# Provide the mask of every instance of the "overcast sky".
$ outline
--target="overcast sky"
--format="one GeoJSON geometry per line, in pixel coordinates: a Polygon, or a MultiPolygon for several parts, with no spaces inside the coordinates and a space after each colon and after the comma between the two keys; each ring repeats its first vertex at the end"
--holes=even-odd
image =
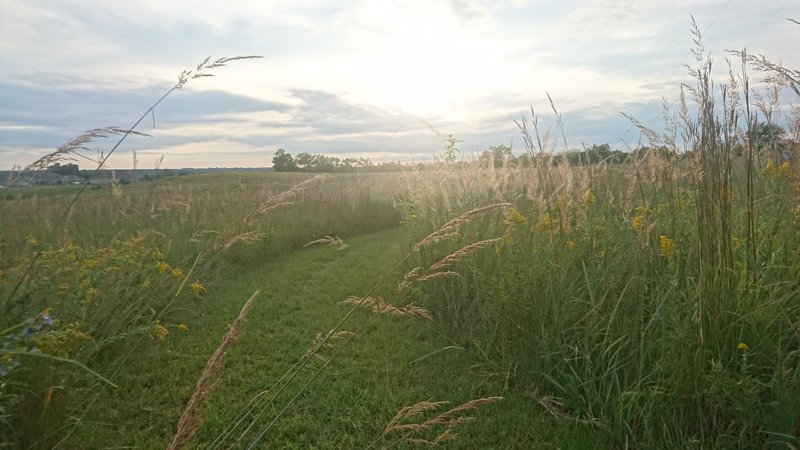
{"type": "MultiPolygon", "coordinates": [[[[131,137],[109,161],[112,168],[131,168],[135,149],[141,168],[154,167],[163,154],[162,167],[261,167],[271,164],[272,152],[281,147],[294,154],[303,152],[387,160],[430,160],[442,144],[426,123],[463,141],[457,145],[465,159],[499,143],[512,146],[517,154],[524,149],[515,122],[535,108],[542,128],[555,125],[546,92],[562,114],[569,147],[607,143],[619,149],[635,145],[640,136],[620,112],[631,114],[656,129],[662,129],[662,99],[677,100],[681,82],[690,82],[684,64],[692,64],[691,14],[695,18],[717,67],[724,68],[725,50],[745,48],[791,67],[800,67],[800,27],[785,18],[800,20],[800,0],[391,0],[183,1],[144,0],[124,2],[96,0],[70,1],[0,0],[0,171],[29,164],[87,129],[108,126],[128,127],[177,81],[178,74],[197,65],[207,56],[263,55],[264,59],[239,61],[213,71],[215,77],[194,79],[166,99],[138,128],[152,137],[131,137]]],[[[91,143],[92,152],[109,151],[111,139],[91,143]]]]}

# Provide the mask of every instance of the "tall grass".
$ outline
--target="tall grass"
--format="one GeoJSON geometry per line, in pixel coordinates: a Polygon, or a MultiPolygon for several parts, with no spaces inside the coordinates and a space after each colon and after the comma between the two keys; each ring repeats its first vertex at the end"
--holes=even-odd
{"type": "MultiPolygon", "coordinates": [[[[181,318],[193,299],[202,298],[226,271],[299,246],[315,237],[337,234],[343,236],[395,226],[398,220],[391,201],[392,177],[359,176],[354,178],[337,176],[309,180],[309,176],[241,174],[235,175],[180,177],[133,184],[92,187],[88,184],[74,188],[8,188],[0,204],[0,250],[0,338],[3,344],[0,360],[0,441],[22,448],[74,445],[68,439],[91,407],[138,351],[156,346],[172,333],[187,329],[181,318]]],[[[120,134],[121,138],[98,164],[98,170],[123,139],[136,132],[131,129],[108,128],[89,131],[24,170],[40,170],[76,155],[89,140],[120,134]]],[[[182,73],[177,84],[152,106],[145,115],[174,90],[220,66],[243,58],[225,58],[201,63],[195,70],[182,73]]]]}
{"type": "MultiPolygon", "coordinates": [[[[546,404],[556,404],[560,415],[596,425],[613,437],[620,447],[797,447],[800,430],[800,336],[796,325],[800,322],[800,237],[791,205],[796,204],[797,143],[790,163],[777,158],[776,152],[751,138],[753,126],[765,117],[749,109],[749,81],[746,73],[731,76],[726,85],[715,85],[711,77],[712,62],[705,53],[696,27],[696,66],[689,71],[695,82],[681,94],[680,120],[667,124],[663,134],[641,127],[653,148],[666,147],[668,151],[637,152],[625,165],[565,166],[552,163],[558,145],[540,131],[536,115],[518,122],[532,165],[505,169],[480,168],[478,163],[448,167],[445,163],[434,174],[410,173],[401,210],[413,236],[424,236],[446,216],[498,201],[514,204],[502,220],[485,219],[465,226],[451,240],[438,243],[451,251],[477,240],[502,235],[493,252],[483,252],[450,268],[461,275],[417,285],[437,325],[461,345],[480,353],[495,370],[513,377],[513,384],[546,404]]],[[[409,266],[427,267],[435,261],[434,255],[419,251],[409,266]]]]}

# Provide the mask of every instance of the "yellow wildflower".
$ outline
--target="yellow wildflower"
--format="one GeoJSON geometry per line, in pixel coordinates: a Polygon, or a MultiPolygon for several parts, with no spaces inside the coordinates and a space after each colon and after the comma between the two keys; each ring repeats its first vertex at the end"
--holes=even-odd
{"type": "Polygon", "coordinates": [[[545,216],[540,221],[531,228],[531,232],[536,232],[548,230],[552,230],[552,219],[549,214],[545,216]]]}
{"type": "Polygon", "coordinates": [[[770,175],[774,176],[778,174],[778,170],[771,158],[769,161],[768,159],[765,169],[765,174],[770,175]]]}
{"type": "Polygon", "coordinates": [[[150,280],[145,280],[143,283],[143,288],[147,289],[148,288],[151,286],[150,280]]]}
{"type": "Polygon", "coordinates": [[[780,175],[787,175],[790,173],[791,169],[790,163],[787,161],[780,166],[778,170],[780,175]]]}
{"type": "Polygon", "coordinates": [[[161,322],[157,320],[152,329],[151,334],[151,339],[157,339],[163,341],[165,340],[169,333],[169,330],[159,323],[161,322]]]}
{"type": "Polygon", "coordinates": [[[641,216],[637,216],[632,220],[631,224],[631,228],[636,231],[638,232],[642,232],[644,228],[644,216],[639,215],[641,216]]]}
{"type": "Polygon", "coordinates": [[[53,332],[39,334],[34,339],[34,346],[43,353],[65,357],[67,357],[78,348],[83,342],[91,339],[89,335],[81,331],[77,323],[72,323],[61,329],[53,332]]]}
{"type": "Polygon", "coordinates": [[[85,298],[85,303],[87,304],[91,304],[93,303],[98,291],[96,288],[90,288],[86,291],[85,298]]]}
{"type": "Polygon", "coordinates": [[[677,251],[677,247],[675,242],[666,235],[660,235],[659,239],[659,243],[660,255],[667,257],[675,255],[677,251]]]}
{"type": "Polygon", "coordinates": [[[583,195],[583,199],[584,203],[588,206],[593,206],[596,202],[596,197],[593,192],[591,188],[588,188],[583,195]]]}
{"type": "Polygon", "coordinates": [[[742,342],[741,342],[737,345],[737,349],[745,351],[749,349],[749,347],[746,343],[742,342]]]}
{"type": "Polygon", "coordinates": [[[175,327],[179,330],[183,332],[187,332],[189,329],[187,325],[183,323],[180,323],[175,327]]]}
{"type": "Polygon", "coordinates": [[[181,268],[177,267],[172,269],[171,274],[175,279],[180,280],[182,277],[183,279],[184,274],[181,268]]]}
{"type": "Polygon", "coordinates": [[[158,272],[164,273],[169,272],[170,268],[169,264],[163,261],[161,261],[156,264],[156,268],[160,271],[158,272]]]}
{"type": "Polygon", "coordinates": [[[63,295],[69,292],[72,286],[68,283],[59,283],[57,287],[58,292],[63,295]]]}
{"type": "Polygon", "coordinates": [[[523,225],[527,223],[527,219],[514,207],[508,209],[505,215],[506,223],[512,225],[523,225]]]}
{"type": "Polygon", "coordinates": [[[574,241],[572,240],[568,240],[566,244],[566,245],[569,250],[573,250],[574,249],[576,245],[574,241]]]}
{"type": "Polygon", "coordinates": [[[190,286],[193,292],[198,295],[201,295],[206,293],[206,288],[198,281],[200,280],[197,280],[190,286]]]}

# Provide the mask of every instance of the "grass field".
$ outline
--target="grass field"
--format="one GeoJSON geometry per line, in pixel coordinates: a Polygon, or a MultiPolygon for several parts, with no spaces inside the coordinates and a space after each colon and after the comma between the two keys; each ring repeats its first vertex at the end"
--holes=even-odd
{"type": "Polygon", "coordinates": [[[782,141],[758,139],[757,123],[736,100],[716,106],[707,65],[700,65],[691,105],[681,105],[683,148],[676,145],[677,127],[663,135],[641,128],[652,144],[621,163],[566,164],[553,158],[556,144],[541,135],[535,119],[519,122],[528,162],[498,167],[456,160],[451,152],[434,164],[394,174],[255,174],[182,176],[80,191],[75,188],[7,188],[0,203],[0,340],[0,446],[10,448],[383,448],[429,445],[459,448],[800,448],[800,139],[800,114],[782,141]]]}

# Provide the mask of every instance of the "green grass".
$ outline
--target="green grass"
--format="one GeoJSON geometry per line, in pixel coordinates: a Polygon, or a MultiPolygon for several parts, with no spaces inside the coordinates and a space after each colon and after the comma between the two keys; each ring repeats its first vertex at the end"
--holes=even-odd
{"type": "MultiPolygon", "coordinates": [[[[267,261],[211,289],[185,317],[189,332],[175,332],[153,352],[139,357],[117,381],[121,388],[113,391],[96,407],[75,441],[99,447],[112,443],[147,448],[164,447],[174,435],[174,427],[208,356],[214,351],[229,324],[252,292],[262,290],[239,341],[228,355],[220,381],[205,407],[206,420],[194,443],[201,447],[216,437],[244,409],[251,398],[277,381],[305,352],[317,332],[328,331],[349,308],[337,303],[347,296],[364,294],[401,257],[405,241],[401,230],[392,230],[347,240],[348,248],[313,247],[267,261]]],[[[460,427],[465,439],[452,448],[528,448],[544,445],[604,449],[606,442],[591,427],[548,419],[533,398],[503,390],[504,377],[490,376],[474,350],[448,350],[423,358],[452,344],[417,319],[382,316],[375,318],[341,355],[299,399],[264,442],[269,448],[362,448],[378,437],[397,409],[428,399],[451,401],[454,406],[479,396],[504,395],[507,399],[478,412],[476,424],[460,427]]],[[[351,330],[369,318],[368,312],[358,311],[342,329],[351,330]]],[[[305,380],[310,371],[306,370],[299,378],[305,380]]],[[[286,394],[275,405],[283,406],[286,394]]]]}

